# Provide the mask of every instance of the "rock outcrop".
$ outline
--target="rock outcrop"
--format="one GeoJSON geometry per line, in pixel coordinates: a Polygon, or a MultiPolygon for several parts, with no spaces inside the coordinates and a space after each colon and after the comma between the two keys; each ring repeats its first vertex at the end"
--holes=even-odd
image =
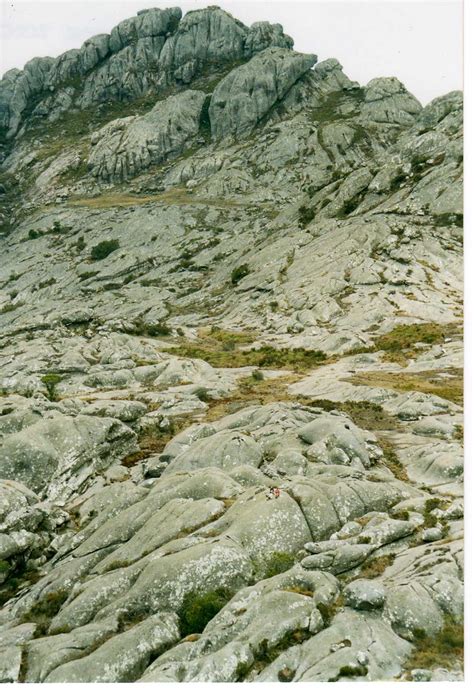
{"type": "Polygon", "coordinates": [[[269,48],[256,56],[244,65],[235,69],[219,83],[211,98],[209,109],[209,116],[213,138],[218,139],[230,135],[242,134],[255,127],[286,94],[299,78],[309,70],[317,60],[316,56],[300,54],[280,48],[269,48]]]}
{"type": "Polygon", "coordinates": [[[93,107],[100,103],[128,101],[136,99],[151,91],[163,89],[174,83],[188,84],[207,69],[218,71],[271,46],[291,48],[294,41],[284,34],[281,25],[259,22],[248,28],[227,13],[216,7],[190,12],[182,19],[182,11],[177,7],[163,10],[154,8],[141,11],[137,16],[123,21],[108,34],[102,34],[87,40],[80,49],[70,50],[56,58],[35,58],[27,63],[23,71],[15,69],[5,74],[0,84],[0,123],[10,137],[15,135],[25,117],[31,114],[54,121],[59,114],[75,107],[82,109],[93,107]]]}
{"type": "Polygon", "coordinates": [[[177,155],[192,144],[199,131],[201,115],[206,97],[203,92],[188,90],[179,95],[171,96],[162,102],[158,102],[152,110],[144,116],[130,117],[113,121],[94,134],[91,140],[93,148],[88,160],[88,167],[93,175],[108,181],[121,180],[137,174],[151,165],[158,164],[171,155],[177,155]]]}

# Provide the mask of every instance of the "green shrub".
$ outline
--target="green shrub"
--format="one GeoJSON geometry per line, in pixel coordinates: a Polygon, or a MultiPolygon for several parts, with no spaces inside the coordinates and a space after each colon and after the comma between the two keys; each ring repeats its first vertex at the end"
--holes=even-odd
{"type": "Polygon", "coordinates": [[[91,255],[92,260],[96,261],[104,259],[114,251],[118,249],[120,245],[118,240],[114,239],[112,240],[106,240],[101,242],[93,247],[92,246],[91,255]]]}
{"type": "Polygon", "coordinates": [[[95,277],[98,273],[97,271],[87,271],[80,274],[79,277],[80,280],[83,281],[87,279],[95,277]]]}
{"type": "Polygon", "coordinates": [[[300,228],[306,227],[315,217],[315,212],[314,208],[308,207],[303,205],[298,208],[298,223],[300,228]]]}
{"type": "Polygon", "coordinates": [[[52,401],[57,401],[56,385],[63,379],[59,374],[50,373],[45,375],[41,378],[41,382],[46,386],[48,394],[48,398],[52,401]]]}
{"type": "Polygon", "coordinates": [[[290,668],[285,666],[278,673],[278,681],[281,682],[292,682],[294,677],[296,673],[296,670],[290,668]]]}
{"type": "Polygon", "coordinates": [[[344,605],[344,601],[342,595],[338,595],[330,601],[326,603],[320,601],[316,606],[321,615],[325,628],[331,624],[333,618],[344,605]]]}
{"type": "Polygon", "coordinates": [[[148,336],[153,337],[170,335],[172,331],[171,329],[165,322],[161,321],[157,323],[148,323],[144,322],[140,317],[139,319],[135,320],[130,331],[133,334],[141,336],[148,336]]]}
{"type": "Polygon", "coordinates": [[[194,391],[195,396],[201,401],[206,402],[210,400],[210,397],[207,389],[203,387],[201,387],[194,391]]]}
{"type": "Polygon", "coordinates": [[[38,289],[42,289],[55,284],[56,283],[56,279],[53,277],[52,277],[48,279],[40,282],[38,284],[38,289]]]}
{"type": "Polygon", "coordinates": [[[231,277],[231,284],[235,285],[242,279],[250,273],[250,269],[248,264],[242,264],[232,270],[231,277]]]}
{"type": "Polygon", "coordinates": [[[50,231],[51,233],[60,234],[64,234],[71,228],[61,224],[59,220],[55,220],[52,227],[50,231]]]}
{"type": "Polygon", "coordinates": [[[424,511],[426,514],[437,508],[441,507],[444,501],[436,497],[434,497],[432,498],[427,499],[424,505],[424,511]]]}
{"type": "Polygon", "coordinates": [[[201,633],[210,620],[223,608],[232,597],[232,593],[228,589],[221,588],[207,593],[190,592],[185,595],[181,609],[179,613],[181,634],[185,636],[196,633],[201,633]]]}

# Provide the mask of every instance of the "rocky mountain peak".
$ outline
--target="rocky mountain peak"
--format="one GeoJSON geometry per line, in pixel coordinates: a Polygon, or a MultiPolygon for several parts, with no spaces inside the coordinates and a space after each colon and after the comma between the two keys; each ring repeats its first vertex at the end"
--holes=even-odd
{"type": "Polygon", "coordinates": [[[285,35],[280,25],[260,21],[249,28],[218,7],[188,12],[183,18],[181,8],[147,9],[121,22],[108,34],[97,35],[85,41],[81,48],[69,50],[56,58],[35,58],[27,63],[23,70],[9,70],[0,82],[0,124],[7,138],[15,136],[27,117],[46,117],[51,121],[68,111],[78,109],[83,110],[100,103],[133,101],[152,91],[157,95],[175,84],[187,84],[207,70],[214,71],[223,70],[227,66],[249,59],[258,52],[272,45],[292,49],[293,40],[285,35]]]}

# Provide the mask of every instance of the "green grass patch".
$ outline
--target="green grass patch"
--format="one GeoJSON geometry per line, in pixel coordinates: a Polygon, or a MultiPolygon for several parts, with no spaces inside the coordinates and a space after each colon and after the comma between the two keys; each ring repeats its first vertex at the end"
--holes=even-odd
{"type": "Polygon", "coordinates": [[[460,328],[458,323],[452,323],[443,325],[435,323],[420,323],[418,324],[403,324],[397,326],[387,334],[379,336],[375,341],[375,350],[381,350],[389,352],[394,352],[406,349],[412,348],[414,344],[421,343],[434,345],[443,343],[446,338],[460,337],[460,328]]]}

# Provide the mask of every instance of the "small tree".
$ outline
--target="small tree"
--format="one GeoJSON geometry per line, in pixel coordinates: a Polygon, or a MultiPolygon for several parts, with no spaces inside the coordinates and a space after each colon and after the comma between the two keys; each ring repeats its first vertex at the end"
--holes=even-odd
{"type": "Polygon", "coordinates": [[[62,376],[54,373],[48,373],[41,378],[41,382],[45,385],[48,393],[48,397],[50,401],[56,401],[57,399],[56,385],[62,380],[62,376]]]}

